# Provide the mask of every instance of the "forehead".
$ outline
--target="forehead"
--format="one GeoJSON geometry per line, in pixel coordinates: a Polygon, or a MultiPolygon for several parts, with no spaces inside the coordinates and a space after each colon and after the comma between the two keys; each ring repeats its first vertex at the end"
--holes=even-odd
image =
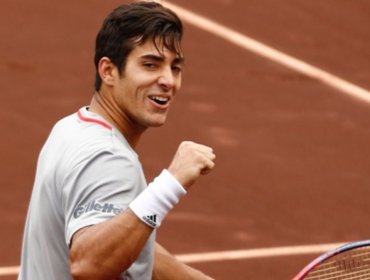
{"type": "Polygon", "coordinates": [[[158,40],[147,40],[140,44],[136,44],[131,52],[129,56],[138,58],[147,56],[148,55],[152,55],[172,60],[176,59],[177,60],[183,61],[184,59],[181,49],[180,43],[175,45],[174,43],[170,45],[165,43],[164,40],[156,39],[158,40]]]}

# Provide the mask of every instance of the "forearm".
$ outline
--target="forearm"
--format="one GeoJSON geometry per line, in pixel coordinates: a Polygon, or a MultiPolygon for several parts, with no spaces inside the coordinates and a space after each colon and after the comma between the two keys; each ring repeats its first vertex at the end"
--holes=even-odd
{"type": "Polygon", "coordinates": [[[154,228],[159,226],[166,215],[186,192],[168,171],[163,171],[155,180],[129,204],[128,210],[105,222],[87,228],[77,232],[73,238],[71,250],[71,270],[72,274],[75,279],[109,279],[113,278],[126,269],[135,261],[140,253],[154,228]],[[154,218],[149,220],[148,216],[154,218]]]}
{"type": "Polygon", "coordinates": [[[81,230],[75,234],[72,240],[71,253],[70,251],[71,272],[74,279],[112,279],[127,269],[133,263],[140,253],[151,233],[153,229],[146,225],[140,220],[129,209],[119,215],[107,221],[81,230]]]}
{"type": "MultiPolygon", "coordinates": [[[[74,279],[111,279],[129,268],[139,255],[153,230],[152,226],[157,228],[166,215],[185,193],[184,186],[188,189],[201,174],[205,170],[211,169],[214,165],[213,160],[215,156],[210,148],[191,142],[184,142],[180,147],[169,169],[178,176],[167,171],[160,175],[137,197],[130,204],[128,210],[107,221],[81,230],[73,235],[70,253],[71,272],[74,279]],[[148,223],[148,215],[155,218],[148,223]]],[[[178,261],[160,246],[157,254],[156,252],[154,275],[162,280],[189,279],[207,280],[211,279],[200,272],[178,261]]]]}
{"type": "Polygon", "coordinates": [[[156,243],[155,252],[155,257],[154,262],[153,275],[152,280],[212,280],[212,278],[206,275],[200,271],[193,268],[183,263],[178,260],[160,245],[156,243]]]}

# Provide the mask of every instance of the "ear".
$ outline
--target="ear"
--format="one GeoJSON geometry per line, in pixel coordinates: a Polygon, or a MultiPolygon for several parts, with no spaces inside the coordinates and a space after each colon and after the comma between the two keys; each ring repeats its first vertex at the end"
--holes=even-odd
{"type": "Polygon", "coordinates": [[[115,78],[115,73],[117,70],[116,66],[114,65],[108,57],[102,57],[99,62],[98,65],[98,71],[103,83],[107,84],[108,85],[113,85],[115,78]]]}

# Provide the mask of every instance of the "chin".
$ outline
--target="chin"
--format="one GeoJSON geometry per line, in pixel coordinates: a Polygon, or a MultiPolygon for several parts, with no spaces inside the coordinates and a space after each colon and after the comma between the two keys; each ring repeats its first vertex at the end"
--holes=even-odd
{"type": "Polygon", "coordinates": [[[146,127],[160,127],[164,125],[166,121],[166,118],[162,118],[160,119],[155,119],[147,120],[146,125],[146,127]]]}
{"type": "Polygon", "coordinates": [[[148,115],[144,118],[142,120],[141,124],[146,127],[148,128],[153,127],[159,127],[163,126],[166,122],[167,118],[167,114],[150,114],[152,115],[148,115]]]}
{"type": "Polygon", "coordinates": [[[164,125],[165,123],[165,121],[161,122],[156,122],[151,124],[150,127],[160,127],[164,125]]]}
{"type": "Polygon", "coordinates": [[[167,114],[161,114],[157,115],[158,116],[152,118],[151,120],[153,128],[154,127],[159,127],[165,124],[167,119],[167,114]]]}

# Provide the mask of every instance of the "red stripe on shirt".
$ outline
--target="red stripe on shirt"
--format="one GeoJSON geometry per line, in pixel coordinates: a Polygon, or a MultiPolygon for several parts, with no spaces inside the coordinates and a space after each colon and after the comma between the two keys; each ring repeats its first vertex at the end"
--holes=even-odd
{"type": "Polygon", "coordinates": [[[86,117],[82,115],[81,111],[80,109],[77,113],[79,118],[83,121],[88,122],[95,123],[100,125],[110,130],[112,130],[112,126],[111,126],[103,121],[97,119],[86,117]]]}

